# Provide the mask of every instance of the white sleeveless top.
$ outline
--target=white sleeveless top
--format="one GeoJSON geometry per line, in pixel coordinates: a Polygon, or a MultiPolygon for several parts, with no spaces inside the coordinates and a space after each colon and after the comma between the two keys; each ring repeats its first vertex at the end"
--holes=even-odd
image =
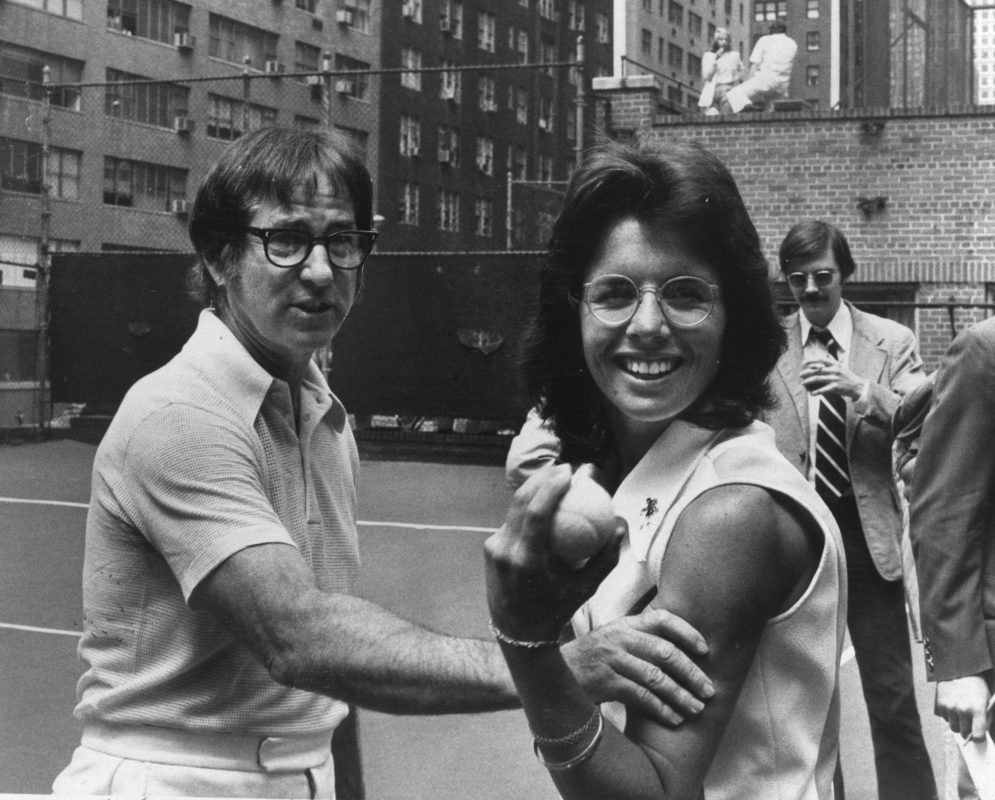
{"type": "MultiPolygon", "coordinates": [[[[739,698],[704,782],[705,799],[826,800],[833,797],[832,781],[839,745],[838,673],[846,620],[846,576],[842,545],[836,523],[809,483],[776,449],[772,428],[758,421],[743,429],[709,430],[675,420],[621,484],[614,497],[616,514],[625,518],[630,528],[617,566],[572,620],[578,636],[644,605],[648,594],[653,593],[674,525],[685,507],[709,488],[731,484],[756,485],[784,495],[806,510],[822,530],[824,543],[819,565],[808,588],[794,606],[768,621],[739,698]]],[[[624,730],[624,707],[614,702],[603,707],[607,718],[624,730]]]]}

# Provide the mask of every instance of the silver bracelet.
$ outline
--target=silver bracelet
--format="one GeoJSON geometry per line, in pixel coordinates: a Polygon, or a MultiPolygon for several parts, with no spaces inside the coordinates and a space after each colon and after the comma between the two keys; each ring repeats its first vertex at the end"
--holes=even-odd
{"type": "Polygon", "coordinates": [[[545,737],[538,734],[535,730],[530,727],[530,731],[537,745],[560,747],[568,747],[578,743],[598,726],[598,721],[601,715],[600,709],[595,707],[591,715],[585,724],[570,734],[560,737],[545,737]]]}
{"type": "Polygon", "coordinates": [[[540,764],[548,770],[553,771],[567,771],[582,763],[591,757],[603,737],[604,729],[604,720],[599,710],[596,715],[597,725],[593,738],[580,753],[566,760],[558,762],[553,762],[544,758],[539,749],[539,741],[534,742],[534,752],[540,764]]]}
{"type": "Polygon", "coordinates": [[[489,626],[492,633],[499,642],[514,647],[528,649],[557,648],[560,646],[559,640],[542,640],[536,641],[518,640],[507,635],[498,629],[491,619],[489,626]]]}

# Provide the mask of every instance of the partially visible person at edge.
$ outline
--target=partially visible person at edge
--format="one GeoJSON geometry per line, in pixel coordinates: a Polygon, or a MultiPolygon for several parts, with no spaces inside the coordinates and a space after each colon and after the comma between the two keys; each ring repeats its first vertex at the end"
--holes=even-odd
{"type": "Polygon", "coordinates": [[[705,109],[706,114],[720,114],[719,106],[729,90],[740,81],[744,68],[739,51],[731,49],[731,37],[728,29],[720,27],[716,29],[710,50],[703,54],[701,72],[705,82],[702,95],[699,101],[699,106],[705,109]]]}
{"type": "Polygon", "coordinates": [[[869,718],[879,797],[883,800],[933,800],[937,788],[916,702],[901,542],[903,531],[900,498],[893,471],[891,422],[902,398],[927,380],[914,332],[901,324],[860,310],[843,300],[843,287],[857,269],[846,235],[836,226],[823,220],[805,220],[790,227],[779,248],[779,266],[799,309],[784,318],[788,344],[771,377],[778,403],[766,417],[782,453],[812,483],[829,508],[841,531],[848,571],[848,626],[869,718]]]}
{"type": "MultiPolygon", "coordinates": [[[[936,684],[934,711],[961,741],[968,738],[982,743],[995,729],[991,707],[995,684],[995,460],[995,319],[987,319],[960,332],[947,349],[935,378],[932,402],[924,422],[918,454],[912,467],[910,534],[920,582],[920,607],[928,680],[936,684]]],[[[956,783],[959,798],[976,798],[975,787],[958,754],[959,775],[946,783],[956,783]]]]}
{"type": "Polygon", "coordinates": [[[720,113],[739,113],[748,106],[755,105],[771,110],[775,99],[787,96],[797,50],[797,43],[786,34],[787,26],[781,18],[771,23],[768,34],[759,38],[751,53],[748,77],[741,83],[729,90],[720,104],[720,113]]]}
{"type": "MultiPolygon", "coordinates": [[[[357,451],[345,412],[311,357],[337,333],[360,291],[363,265],[373,246],[371,181],[366,167],[333,134],[271,127],[251,132],[231,144],[204,179],[189,222],[205,304],[196,330],[177,357],[130,389],[96,454],[86,535],[83,583],[84,628],[79,650],[84,666],[75,714],[83,722],[82,743],[52,788],[58,794],[278,797],[335,797],[330,741],[349,704],[397,714],[465,713],[516,707],[519,701],[497,647],[492,641],[461,639],[431,632],[354,595],[359,564],[356,522],[357,451]]],[[[661,614],[624,621],[609,631],[579,640],[567,650],[570,668],[594,696],[642,701],[645,712],[672,723],[702,706],[686,687],[708,696],[708,680],[661,635],[694,653],[705,645],[682,620],[661,614]]]]}
{"type": "Polygon", "coordinates": [[[756,419],[771,401],[767,379],[785,343],[759,239],[730,172],[700,146],[672,143],[655,148],[605,144],[574,173],[541,270],[539,308],[523,357],[526,382],[537,411],[527,426],[515,451],[537,468],[517,490],[504,526],[485,543],[488,600],[495,634],[519,691],[539,759],[565,798],[830,798],[839,745],[838,673],[846,616],[845,568],[837,526],[810,484],[777,450],[771,429],[756,419]],[[704,634],[710,653],[699,660],[717,691],[700,715],[675,729],[661,725],[630,705],[602,705],[574,679],[559,642],[560,627],[569,619],[580,636],[646,605],[680,614],[704,634]],[[580,569],[561,563],[551,550],[550,525],[575,465],[595,463],[621,520],[614,539],[580,569]],[[559,452],[557,465],[541,465],[551,446],[559,452]]]}

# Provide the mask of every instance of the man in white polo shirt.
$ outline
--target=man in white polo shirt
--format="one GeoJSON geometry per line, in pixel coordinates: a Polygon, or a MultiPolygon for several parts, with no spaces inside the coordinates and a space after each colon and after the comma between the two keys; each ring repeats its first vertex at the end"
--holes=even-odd
{"type": "Polygon", "coordinates": [[[776,98],[787,96],[798,44],[786,34],[787,26],[781,18],[771,23],[768,34],[758,40],[750,56],[750,70],[748,78],[730,90],[725,96],[720,106],[721,113],[738,113],[748,106],[754,104],[766,107],[776,98]]]}
{"type": "MultiPolygon", "coordinates": [[[[332,339],[353,304],[376,233],[372,228],[372,188],[368,171],[333,134],[269,127],[242,136],[225,151],[200,188],[189,224],[205,305],[196,330],[177,357],[130,389],[98,450],[94,465],[83,575],[84,629],[79,650],[86,669],[78,685],[77,717],[83,721],[82,743],[52,788],[56,794],[273,797],[335,797],[331,736],[352,704],[392,713],[465,713],[515,707],[515,690],[494,642],[434,634],[354,595],[359,565],[356,523],[357,450],[343,408],[312,359],[332,339]]],[[[691,714],[702,705],[657,668],[676,655],[662,634],[692,652],[701,639],[678,620],[646,616],[563,648],[593,697],[643,698],[647,714],[672,715],[666,703],[691,714]],[[646,698],[639,688],[656,685],[658,697],[646,698]]],[[[704,675],[679,653],[668,673],[706,695],[704,675]]]]}

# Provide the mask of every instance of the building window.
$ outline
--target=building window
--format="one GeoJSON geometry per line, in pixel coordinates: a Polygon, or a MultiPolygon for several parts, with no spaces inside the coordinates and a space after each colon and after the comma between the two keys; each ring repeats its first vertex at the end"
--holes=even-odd
{"type": "Polygon", "coordinates": [[[225,141],[233,141],[242,135],[245,131],[276,124],[277,118],[277,109],[250,104],[246,105],[243,101],[212,94],[208,94],[210,108],[206,132],[208,137],[225,141]]]}
{"type": "Polygon", "coordinates": [[[475,199],[474,208],[474,222],[475,234],[479,236],[491,237],[493,234],[493,203],[491,199],[479,197],[475,199]]]}
{"type": "Polygon", "coordinates": [[[689,52],[687,56],[687,69],[690,74],[696,77],[701,75],[702,61],[700,56],[689,52]]]}
{"type": "Polygon", "coordinates": [[[412,71],[400,73],[400,81],[402,86],[413,90],[420,91],[422,83],[422,76],[420,71],[422,66],[422,61],[421,52],[411,47],[402,47],[401,52],[401,66],[412,71]]]}
{"type": "Polygon", "coordinates": [[[311,132],[318,132],[322,126],[320,119],[299,115],[295,115],[293,121],[293,126],[298,129],[311,132]]]}
{"type": "Polygon", "coordinates": [[[584,32],[585,28],[585,6],[583,0],[569,0],[568,7],[568,27],[570,31],[584,32]]]}
{"type": "Polygon", "coordinates": [[[459,129],[450,126],[440,125],[438,129],[438,159],[439,163],[455,167],[459,166],[460,158],[460,136],[459,129]]]}
{"type": "MultiPolygon", "coordinates": [[[[295,42],[295,56],[294,71],[297,73],[316,73],[320,70],[321,48],[302,42],[295,42]]],[[[304,80],[302,77],[297,80],[304,80]]]]}
{"type": "Polygon", "coordinates": [[[25,5],[58,16],[62,16],[71,19],[82,20],[83,16],[82,8],[83,0],[10,0],[21,5],[25,5]]]}
{"type": "Polygon", "coordinates": [[[478,98],[480,110],[487,112],[492,112],[497,110],[496,95],[496,84],[494,78],[485,75],[478,78],[478,98]]]}
{"type": "Polygon", "coordinates": [[[112,69],[106,69],[107,85],[105,89],[105,115],[162,127],[173,127],[175,117],[187,115],[188,108],[189,88],[173,84],[149,82],[143,76],[127,73],[112,69]]]}
{"type": "MultiPolygon", "coordinates": [[[[50,69],[50,79],[52,83],[78,83],[82,81],[83,63],[45,52],[4,43],[0,53],[0,94],[38,101],[44,100],[43,69],[47,65],[50,69]]],[[[57,87],[51,91],[51,105],[76,111],[80,111],[80,90],[74,87],[57,87]]]]}
{"type": "Polygon", "coordinates": [[[524,30],[517,30],[517,57],[518,63],[527,63],[529,59],[529,39],[528,32],[524,30]]]}
{"type": "Polygon", "coordinates": [[[595,37],[597,42],[601,44],[607,44],[610,40],[610,19],[607,12],[597,12],[595,17],[596,31],[595,37]]]}
{"type": "Polygon", "coordinates": [[[414,23],[422,24],[422,0],[404,0],[402,4],[402,16],[414,23]]]}
{"type": "Polygon", "coordinates": [[[104,204],[166,211],[170,210],[170,201],[176,199],[186,199],[186,171],[175,167],[109,157],[104,158],[104,179],[103,200],[104,204]]]}
{"type": "Polygon", "coordinates": [[[668,63],[670,67],[677,68],[682,68],[684,61],[684,52],[682,48],[673,43],[668,43],[668,63]]]}
{"type": "Polygon", "coordinates": [[[545,154],[539,154],[537,157],[537,180],[544,183],[549,183],[553,182],[553,160],[552,156],[545,154]]]}
{"type": "Polygon", "coordinates": [[[459,223],[459,194],[453,191],[440,188],[438,196],[437,219],[437,229],[445,231],[458,232],[460,228],[459,223]]]}
{"type": "Polygon", "coordinates": [[[650,30],[643,28],[645,29],[641,29],[641,51],[644,56],[651,57],[652,49],[652,34],[650,30]]]}
{"type": "Polygon", "coordinates": [[[820,80],[820,69],[818,65],[810,65],[806,67],[806,86],[811,87],[818,87],[820,80]]]}
{"type": "Polygon", "coordinates": [[[417,118],[407,115],[402,114],[400,118],[400,155],[407,157],[417,156],[420,155],[420,122],[417,118]]]}
{"type": "Polygon", "coordinates": [[[693,12],[689,12],[688,17],[688,30],[690,35],[698,37],[702,35],[703,22],[703,18],[699,15],[693,12]]]}
{"type": "MultiPolygon", "coordinates": [[[[43,158],[42,147],[39,143],[0,137],[0,188],[7,191],[39,194],[43,193],[43,158]]],[[[49,191],[52,197],[67,200],[78,200],[81,152],[54,147],[49,151],[48,174],[49,191]]]]}
{"type": "Polygon", "coordinates": [[[480,12],[478,15],[478,48],[485,51],[495,53],[495,42],[496,20],[494,15],[486,12],[480,12]]]}
{"type": "Polygon", "coordinates": [[[554,105],[552,99],[547,97],[539,97],[539,112],[538,125],[541,130],[548,133],[552,132],[554,127],[554,105]]]}
{"type": "Polygon", "coordinates": [[[755,0],[753,5],[754,9],[754,20],[759,22],[776,20],[787,15],[787,0],[755,0]]]}
{"type": "Polygon", "coordinates": [[[401,224],[410,225],[418,225],[420,216],[419,210],[420,200],[420,190],[417,184],[410,182],[403,182],[399,189],[399,207],[398,220],[401,224]]]}
{"type": "Polygon", "coordinates": [[[493,176],[494,150],[494,140],[488,137],[478,136],[476,142],[476,165],[479,172],[488,176],[493,176]]]}
{"type": "Polygon", "coordinates": [[[550,20],[556,20],[555,0],[538,0],[537,9],[540,15],[544,18],[550,20]]]}
{"type": "Polygon", "coordinates": [[[107,0],[107,28],[125,34],[170,44],[174,43],[174,35],[179,32],[189,32],[190,14],[191,9],[189,5],[166,0],[107,0]]]}
{"type": "Polygon", "coordinates": [[[297,9],[305,11],[312,14],[317,14],[317,0],[296,0],[295,4],[297,9]]]}
{"type": "Polygon", "coordinates": [[[351,28],[364,33],[370,33],[370,14],[371,0],[350,0],[345,5],[352,7],[353,11],[351,28]]]}
{"type": "Polygon", "coordinates": [[[807,0],[806,5],[806,15],[808,19],[816,19],[820,17],[820,4],[819,0],[807,0]]]}
{"type": "Polygon", "coordinates": [[[458,64],[454,61],[447,59],[442,64],[447,70],[441,73],[440,90],[439,98],[459,104],[461,99],[461,82],[462,74],[458,69],[458,64]]]}
{"type": "Polygon", "coordinates": [[[54,147],[49,152],[48,179],[51,196],[60,199],[74,201],[79,200],[79,193],[81,152],[54,147]]]}
{"type": "Polygon", "coordinates": [[[514,106],[517,122],[523,125],[529,125],[529,98],[526,90],[516,87],[509,87],[514,94],[514,106]]]}
{"type": "MultiPolygon", "coordinates": [[[[549,40],[543,36],[540,42],[540,59],[543,63],[550,64],[556,62],[556,51],[555,42],[549,40]]],[[[544,73],[550,77],[555,77],[554,67],[548,66],[544,68],[544,73]]]]}
{"type": "Polygon", "coordinates": [[[668,100],[677,105],[683,105],[683,94],[680,87],[671,85],[667,89],[667,94],[668,100]]]}
{"type": "Polygon", "coordinates": [[[683,14],[684,10],[682,5],[674,0],[670,1],[668,9],[668,20],[670,24],[680,27],[683,27],[683,14]]]}
{"type": "Polygon", "coordinates": [[[351,73],[347,75],[340,75],[336,80],[336,92],[360,100],[366,100],[369,87],[369,77],[370,64],[341,54],[336,54],[334,65],[336,72],[351,73]]]}
{"type": "Polygon", "coordinates": [[[807,51],[818,51],[820,48],[820,31],[808,31],[806,34],[806,47],[807,51]]]}
{"type": "Polygon", "coordinates": [[[463,7],[462,3],[455,0],[445,0],[442,5],[442,9],[440,13],[440,25],[443,31],[447,33],[455,40],[461,40],[463,37],[463,7]]]}
{"type": "Polygon", "coordinates": [[[566,127],[565,132],[567,140],[572,143],[576,141],[577,109],[573,106],[568,106],[566,113],[566,127]]]}
{"type": "Polygon", "coordinates": [[[276,60],[277,44],[278,39],[277,35],[222,16],[211,14],[209,18],[209,40],[208,55],[232,63],[243,64],[246,57],[250,58],[250,64],[259,70],[268,60],[276,60]]]}
{"type": "Polygon", "coordinates": [[[512,174],[512,179],[521,181],[526,179],[527,163],[527,150],[523,147],[517,146],[513,148],[509,147],[508,154],[508,169],[512,174]]]}

